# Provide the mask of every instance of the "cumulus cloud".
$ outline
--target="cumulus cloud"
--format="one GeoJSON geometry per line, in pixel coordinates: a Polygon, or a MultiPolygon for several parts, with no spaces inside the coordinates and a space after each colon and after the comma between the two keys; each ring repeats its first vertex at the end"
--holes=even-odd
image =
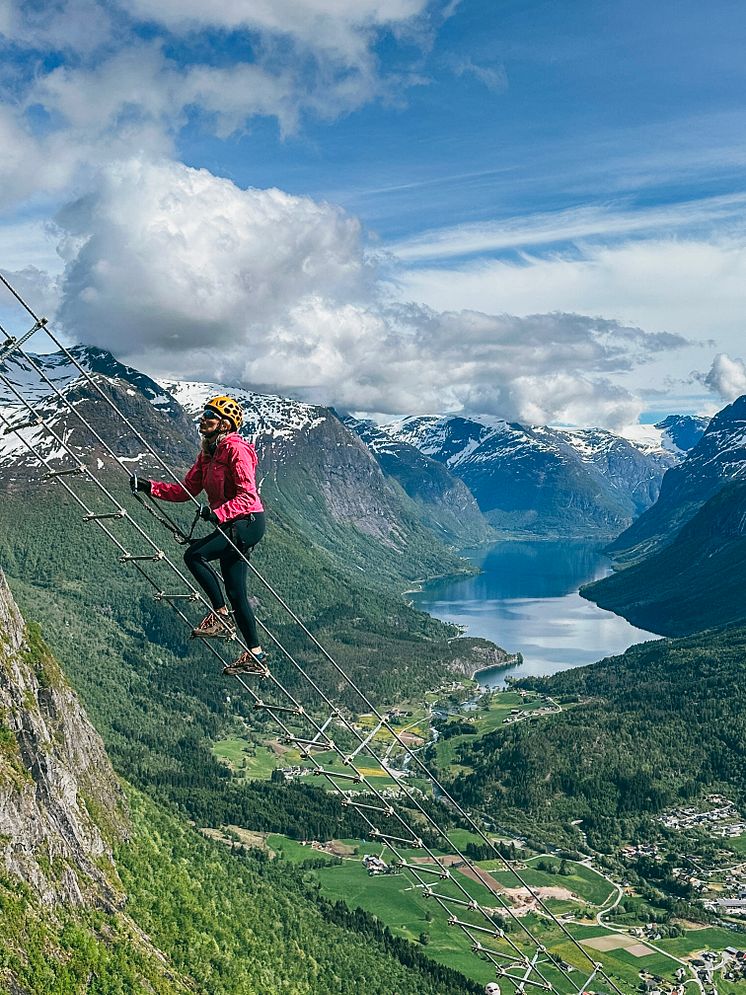
{"type": "MultiPolygon", "coordinates": [[[[275,117],[284,135],[297,131],[305,114],[329,120],[387,94],[400,93],[419,82],[416,51],[409,70],[405,63],[393,73],[384,75],[375,52],[381,36],[414,33],[438,5],[438,0],[358,0],[351,4],[333,0],[239,0],[209,6],[195,0],[126,0],[114,6],[101,0],[57,0],[39,5],[8,0],[0,6],[0,75],[6,98],[0,109],[0,207],[16,203],[35,193],[51,194],[84,179],[90,170],[138,151],[151,155],[172,155],[182,128],[190,122],[223,139],[241,130],[255,117],[275,117]]],[[[425,45],[423,28],[418,42],[425,45]]]]}
{"type": "Polygon", "coordinates": [[[176,163],[138,158],[105,169],[90,195],[67,206],[58,217],[66,265],[59,316],[70,337],[104,347],[151,371],[252,386],[351,409],[392,414],[455,409],[533,422],[555,421],[617,425],[633,421],[640,402],[609,378],[683,346],[684,338],[664,333],[653,334],[613,321],[562,312],[518,317],[463,309],[442,310],[392,301],[384,292],[375,261],[368,255],[360,223],[335,206],[273,190],[242,190],[227,180],[176,163]]]}
{"type": "Polygon", "coordinates": [[[722,352],[716,356],[708,373],[704,378],[705,385],[711,390],[723,401],[729,403],[746,393],[746,364],[739,358],[734,358],[722,352]]]}

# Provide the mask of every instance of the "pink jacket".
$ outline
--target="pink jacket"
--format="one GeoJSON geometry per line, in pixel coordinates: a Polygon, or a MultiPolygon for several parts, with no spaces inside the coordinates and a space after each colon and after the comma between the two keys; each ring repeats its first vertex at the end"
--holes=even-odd
{"type": "Polygon", "coordinates": [[[181,484],[158,481],[151,481],[151,493],[153,497],[170,502],[183,502],[189,500],[189,495],[197,496],[202,490],[206,492],[210,507],[221,523],[250,513],[264,510],[258,494],[255,478],[257,458],[254,446],[234,432],[221,441],[212,456],[200,451],[194,466],[189,470],[181,484]]]}

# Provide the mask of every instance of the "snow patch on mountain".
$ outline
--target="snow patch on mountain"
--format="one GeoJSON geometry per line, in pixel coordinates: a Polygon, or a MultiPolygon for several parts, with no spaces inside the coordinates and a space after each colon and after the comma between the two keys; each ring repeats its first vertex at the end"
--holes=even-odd
{"type": "Polygon", "coordinates": [[[276,438],[291,439],[300,432],[309,432],[324,422],[328,416],[327,410],[320,407],[278,396],[260,394],[249,390],[212,383],[160,379],[160,385],[197,421],[206,403],[215,396],[228,395],[236,399],[244,408],[244,427],[242,434],[255,437],[261,435],[276,438]]]}

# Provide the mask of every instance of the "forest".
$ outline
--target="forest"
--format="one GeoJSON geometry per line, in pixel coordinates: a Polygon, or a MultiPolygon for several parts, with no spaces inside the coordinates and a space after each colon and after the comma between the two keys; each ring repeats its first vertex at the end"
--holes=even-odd
{"type": "Polygon", "coordinates": [[[742,681],[746,628],[728,627],[681,639],[652,641],[631,647],[624,655],[606,659],[593,666],[565,671],[548,678],[526,678],[518,683],[569,703],[563,712],[536,722],[516,723],[460,746],[459,762],[472,769],[456,777],[450,787],[460,800],[504,824],[537,828],[547,839],[579,839],[572,822],[580,819],[590,845],[607,852],[618,842],[644,836],[652,818],[667,807],[699,796],[706,790],[721,790],[739,804],[745,803],[746,761],[742,745],[746,737],[746,692],[742,681]]]}

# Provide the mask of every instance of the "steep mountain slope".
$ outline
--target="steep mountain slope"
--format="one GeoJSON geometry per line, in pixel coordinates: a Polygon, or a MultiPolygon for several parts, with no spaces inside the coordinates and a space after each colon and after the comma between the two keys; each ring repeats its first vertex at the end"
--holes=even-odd
{"type": "MultiPolygon", "coordinates": [[[[138,787],[183,808],[200,820],[251,825],[304,837],[313,826],[324,836],[341,827],[339,807],[319,789],[294,794],[272,784],[232,783],[226,770],[211,753],[211,744],[241,719],[250,736],[262,723],[248,703],[231,697],[207,648],[188,641],[188,631],[134,571],[117,563],[117,553],[56,482],[46,480],[16,438],[8,435],[0,475],[0,554],[23,607],[40,620],[100,730],[119,770],[138,787]]],[[[354,435],[327,411],[276,399],[263,399],[261,447],[270,532],[252,561],[376,702],[394,702],[413,690],[483,665],[484,647],[473,640],[453,639],[453,630],[408,607],[399,594],[413,577],[460,567],[457,558],[436,543],[415,515],[399,514],[406,496],[388,484],[374,458],[354,435]]],[[[83,421],[59,409],[59,399],[43,400],[43,407],[84,464],[95,469],[115,500],[151,534],[178,566],[183,552],[166,531],[141,512],[127,487],[127,471],[117,467],[91,432],[96,430],[130,466],[147,475],[164,475],[155,458],[124,430],[102,398],[72,376],[64,385],[83,421]]],[[[162,388],[141,383],[123,367],[112,380],[98,373],[103,390],[120,404],[157,452],[181,469],[192,461],[197,445],[191,418],[172,397],[164,406],[162,388]]],[[[336,701],[348,702],[338,678],[257,581],[251,582],[259,617],[336,701]]],[[[289,687],[298,690],[299,674],[269,639],[273,670],[289,687]]],[[[147,550],[126,519],[106,523],[132,554],[147,550]]],[[[85,477],[75,480],[75,488],[93,510],[112,510],[85,477]]],[[[176,580],[161,560],[147,567],[159,590],[172,590],[176,580]]],[[[52,467],[70,466],[70,459],[44,437],[52,467]]],[[[187,530],[194,516],[189,505],[168,507],[187,530]]],[[[203,614],[199,605],[184,604],[193,624],[203,614]]],[[[43,357],[43,362],[63,377],[56,357],[43,357]]],[[[33,425],[21,431],[37,439],[40,427],[33,425]]]]}
{"type": "MultiPolygon", "coordinates": [[[[260,459],[262,498],[299,527],[306,528],[312,540],[337,553],[344,552],[347,563],[410,580],[429,572],[462,571],[465,565],[444,547],[423,524],[421,512],[396,484],[387,479],[371,451],[330,409],[231,387],[231,392],[244,406],[245,423],[241,433],[254,441],[260,459]]],[[[163,381],[163,385],[192,417],[196,417],[210,397],[230,389],[220,384],[163,381]]]]}
{"type": "Polygon", "coordinates": [[[21,995],[103,992],[200,993],[215,995],[291,991],[297,995],[327,995],[392,990],[411,995],[442,995],[480,990],[464,978],[427,960],[417,949],[374,924],[325,904],[292,868],[270,865],[262,855],[235,854],[199,836],[196,830],[133,793],[129,812],[102,745],[61,672],[36,632],[26,629],[0,573],[0,850],[4,859],[0,874],[0,989],[21,995]]]}
{"type": "Polygon", "coordinates": [[[668,545],[630,566],[581,589],[583,596],[620,615],[642,628],[666,635],[683,635],[725,624],[746,622],[746,482],[730,482],[706,502],[668,545]]]}
{"type": "Polygon", "coordinates": [[[67,991],[82,991],[84,981],[94,968],[101,985],[115,980],[130,990],[177,993],[189,990],[176,976],[169,977],[163,960],[122,909],[125,897],[111,848],[123,842],[130,829],[123,796],[101,742],[56,663],[33,628],[26,628],[0,571],[0,875],[0,989],[34,995],[59,990],[57,982],[67,977],[67,991]]]}
{"type": "Polygon", "coordinates": [[[476,500],[465,484],[442,464],[424,454],[414,446],[394,438],[370,420],[364,421],[348,416],[343,419],[344,423],[356,433],[374,455],[385,474],[398,482],[410,498],[420,507],[424,523],[438,534],[442,534],[444,541],[457,544],[461,548],[494,538],[494,533],[479,510],[476,500]]]}
{"type": "Polygon", "coordinates": [[[2,790],[0,809],[0,844],[5,870],[27,882],[44,901],[94,902],[108,907],[116,903],[118,891],[110,844],[124,832],[127,823],[122,796],[101,741],[84,714],[77,699],[35,631],[27,630],[0,570],[0,783],[2,790]],[[92,815],[106,813],[108,843],[92,815]]]}
{"type": "Polygon", "coordinates": [[[657,550],[670,543],[685,523],[691,519],[701,507],[729,481],[740,478],[746,469],[746,395],[738,399],[715,415],[697,444],[693,447],[682,462],[668,471],[663,479],[658,500],[609,546],[609,551],[621,562],[634,561],[657,550]]]}
{"type": "Polygon", "coordinates": [[[499,529],[541,535],[608,535],[627,524],[657,497],[659,482],[666,468],[678,460],[676,455],[659,448],[645,452],[627,440],[601,430],[565,430],[498,422],[487,424],[458,417],[429,416],[405,419],[382,427],[393,438],[417,447],[422,453],[444,464],[467,484],[489,522],[499,529]]]}

